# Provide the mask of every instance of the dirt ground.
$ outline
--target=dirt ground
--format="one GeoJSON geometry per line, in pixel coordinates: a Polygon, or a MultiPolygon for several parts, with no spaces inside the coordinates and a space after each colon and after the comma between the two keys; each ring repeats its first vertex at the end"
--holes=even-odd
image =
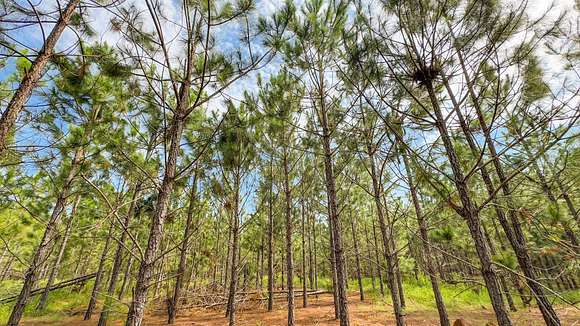
{"type": "MultiPolygon", "coordinates": [[[[302,297],[296,297],[297,308],[295,312],[296,325],[338,325],[333,313],[332,294],[322,294],[318,298],[310,297],[308,308],[302,308],[302,297]]],[[[355,295],[349,298],[351,317],[351,325],[355,326],[390,325],[395,325],[392,313],[391,306],[374,304],[370,302],[360,302],[355,295]]],[[[268,312],[262,304],[247,304],[240,307],[237,314],[238,326],[277,326],[286,324],[286,311],[283,301],[278,301],[273,312],[268,312]]],[[[177,320],[175,325],[184,326],[222,326],[227,325],[227,320],[224,316],[223,309],[203,309],[196,308],[182,311],[177,320]]],[[[485,325],[495,320],[492,308],[482,309],[450,313],[451,321],[461,317],[471,326],[485,325]]],[[[407,312],[407,326],[421,326],[438,325],[437,311],[426,310],[407,312]]],[[[536,309],[521,310],[512,314],[513,325],[544,325],[540,312],[536,309]]],[[[42,325],[85,326],[95,326],[99,317],[96,313],[92,321],[82,321],[82,315],[76,316],[53,322],[33,321],[24,322],[23,325],[34,326],[42,325]]],[[[557,309],[563,325],[568,326],[580,326],[580,309],[572,307],[557,309]]],[[[160,312],[147,315],[143,324],[149,326],[166,325],[166,315],[160,312]]],[[[124,324],[120,320],[112,324],[116,326],[124,324]]]]}

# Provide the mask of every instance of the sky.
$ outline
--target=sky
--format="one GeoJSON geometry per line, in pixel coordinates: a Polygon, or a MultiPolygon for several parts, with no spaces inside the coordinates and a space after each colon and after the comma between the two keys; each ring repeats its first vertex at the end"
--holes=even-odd
{"type": "MultiPolygon", "coordinates": [[[[96,35],[84,41],[89,42],[106,42],[111,45],[116,46],[121,45],[123,41],[118,33],[111,31],[110,19],[114,16],[109,12],[101,8],[91,8],[87,13],[90,25],[94,30],[96,35]]],[[[566,13],[571,21],[579,21],[578,11],[574,10],[575,0],[557,0],[553,2],[544,0],[529,0],[527,8],[528,15],[533,19],[540,18],[549,8],[553,7],[548,16],[549,19],[554,19],[560,15],[566,13]]],[[[29,27],[20,29],[15,33],[10,34],[13,38],[12,42],[17,42],[24,46],[36,49],[40,48],[43,40],[41,31],[36,24],[29,27]]],[[[228,24],[223,27],[217,27],[215,35],[220,49],[226,52],[232,52],[240,46],[238,35],[230,29],[228,24]]],[[[225,96],[235,101],[242,99],[244,91],[255,91],[257,73],[252,73],[247,77],[237,82],[225,92],[225,96]]],[[[166,40],[170,40],[169,51],[177,58],[184,45],[175,37],[181,32],[176,24],[164,22],[163,29],[166,40]]],[[[178,21],[182,20],[180,2],[179,0],[158,0],[163,14],[171,20],[178,21]]],[[[255,18],[259,15],[269,16],[283,5],[283,0],[256,0],[256,10],[251,18],[255,18]]],[[[69,53],[79,51],[73,45],[77,43],[77,36],[67,29],[57,44],[57,50],[69,53]]],[[[33,3],[38,11],[46,11],[53,10],[59,2],[61,6],[65,5],[66,0],[36,0],[31,2],[20,0],[16,2],[26,7],[30,7],[29,3],[33,3]]],[[[547,72],[556,72],[561,70],[563,63],[555,56],[543,55],[541,59],[542,65],[547,72]]],[[[281,59],[276,59],[258,72],[265,78],[279,70],[281,59]]],[[[9,61],[0,71],[0,80],[4,80],[14,72],[14,61],[9,61]]],[[[144,12],[144,17],[148,17],[145,1],[139,0],[127,0],[124,5],[133,4],[139,10],[144,12]]],[[[224,111],[223,98],[218,98],[208,105],[208,110],[224,111]]],[[[22,132],[19,139],[24,143],[41,141],[38,137],[22,132]]],[[[154,26],[151,19],[144,19],[144,29],[153,30],[154,26]]],[[[45,34],[49,34],[52,24],[44,24],[45,34]]],[[[295,5],[299,8],[305,0],[297,0],[295,5]]],[[[33,97],[29,103],[35,103],[39,100],[33,97]]],[[[515,4],[520,0],[506,0],[515,4]]],[[[368,0],[375,3],[380,0],[368,0]]],[[[12,87],[18,87],[15,82],[12,87]]]]}

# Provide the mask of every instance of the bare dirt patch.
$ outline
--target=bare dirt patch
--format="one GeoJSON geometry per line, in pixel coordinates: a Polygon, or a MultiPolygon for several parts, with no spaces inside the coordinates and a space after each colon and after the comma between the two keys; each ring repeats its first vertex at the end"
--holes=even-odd
{"type": "MultiPolygon", "coordinates": [[[[296,298],[297,308],[295,314],[297,325],[311,325],[315,326],[338,325],[338,323],[334,318],[332,295],[324,294],[317,297],[310,297],[308,308],[303,308],[301,298],[296,298]]],[[[351,325],[355,326],[394,325],[391,306],[383,304],[377,304],[370,301],[360,302],[357,296],[350,296],[351,325]]],[[[276,302],[274,311],[268,312],[263,304],[247,303],[238,308],[238,325],[245,326],[279,326],[286,325],[286,312],[283,300],[276,302]]],[[[227,325],[227,320],[224,316],[223,309],[214,308],[210,309],[192,308],[181,312],[175,325],[184,326],[222,326],[227,325]]],[[[459,312],[450,312],[450,320],[461,318],[473,326],[484,325],[489,322],[494,322],[494,314],[491,308],[483,308],[475,310],[466,310],[459,312]]],[[[437,312],[433,310],[419,310],[407,312],[407,326],[434,326],[438,325],[438,319],[437,312]]],[[[520,311],[511,314],[514,325],[544,325],[540,312],[536,309],[520,309],[520,311]]],[[[75,316],[62,320],[51,322],[36,320],[24,322],[23,325],[34,326],[40,325],[87,326],[97,325],[98,315],[91,321],[82,321],[82,316],[75,316]]],[[[580,309],[572,307],[562,307],[557,309],[563,325],[571,326],[580,325],[580,309]]],[[[147,315],[143,324],[149,326],[157,326],[166,325],[166,316],[160,312],[147,315]]],[[[123,321],[119,320],[111,325],[123,325],[123,321]]]]}

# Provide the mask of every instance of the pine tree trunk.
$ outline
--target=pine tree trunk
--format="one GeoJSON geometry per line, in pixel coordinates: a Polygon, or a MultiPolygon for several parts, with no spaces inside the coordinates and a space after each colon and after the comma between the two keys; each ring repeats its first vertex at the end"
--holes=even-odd
{"type": "Polygon", "coordinates": [[[273,187],[273,164],[271,159],[270,164],[270,179],[269,196],[268,219],[268,282],[268,311],[273,311],[274,287],[274,249],[273,226],[273,193],[272,195],[273,187]]]}
{"type": "Polygon", "coordinates": [[[384,297],[385,296],[384,285],[381,266],[382,266],[380,258],[380,252],[379,254],[380,249],[378,245],[378,242],[376,228],[375,224],[373,219],[372,223],[373,233],[375,253],[375,262],[377,269],[377,274],[379,279],[380,291],[382,297],[384,297]]]}
{"type": "Polygon", "coordinates": [[[125,243],[129,225],[135,214],[136,208],[136,202],[140,196],[142,184],[138,183],[135,187],[133,193],[130,205],[122,225],[121,235],[115,252],[112,268],[106,295],[104,305],[99,318],[98,326],[105,326],[107,323],[110,311],[118,277],[122,266],[123,251],[125,250],[125,243]]]}
{"type": "Polygon", "coordinates": [[[174,184],[181,137],[184,125],[184,118],[179,115],[181,110],[177,110],[176,115],[173,119],[168,132],[168,136],[170,140],[170,146],[162,184],[158,193],[157,200],[149,234],[149,238],[143,259],[141,262],[132,301],[127,315],[126,326],[140,326],[143,318],[149,284],[153,271],[157,253],[163,233],[163,227],[170,201],[170,199],[174,184]]]}
{"type": "Polygon", "coordinates": [[[197,190],[197,178],[195,172],[194,173],[191,188],[186,222],[183,239],[180,248],[180,255],[173,295],[169,302],[168,313],[168,323],[172,325],[175,321],[176,315],[179,308],[179,303],[185,275],[189,241],[192,234],[194,210],[196,206],[195,205],[197,190]]]}
{"type": "Polygon", "coordinates": [[[74,157],[63,185],[59,193],[51,215],[46,225],[45,231],[41,240],[33,256],[29,266],[24,276],[23,286],[10,315],[7,326],[18,326],[31,292],[37,280],[39,270],[48,257],[52,243],[58,231],[57,227],[60,222],[63,213],[65,209],[68,197],[74,182],[84,159],[84,149],[81,147],[75,151],[74,157]]]}
{"type": "MultiPolygon", "coordinates": [[[[340,312],[338,294],[338,287],[335,251],[333,250],[334,246],[334,238],[332,230],[332,222],[329,218],[329,229],[330,255],[330,265],[332,276],[333,301],[335,319],[340,319],[340,312]]],[[[333,214],[330,211],[330,205],[328,209],[329,212],[328,216],[331,216],[333,214]]]]}
{"type": "Polygon", "coordinates": [[[433,267],[432,261],[433,257],[431,253],[431,248],[429,243],[427,222],[426,221],[422,211],[422,207],[418,197],[416,185],[412,176],[411,170],[406,152],[402,154],[404,165],[406,172],[412,200],[419,228],[419,233],[421,237],[421,245],[425,259],[424,262],[426,272],[430,279],[431,284],[438,312],[441,326],[449,326],[450,322],[442,295],[440,290],[439,283],[436,273],[433,267]]]}
{"type": "Polygon", "coordinates": [[[114,226],[115,225],[113,221],[111,221],[104,247],[101,255],[96,276],[95,279],[91,295],[87,309],[84,315],[84,320],[90,320],[95,307],[96,307],[97,300],[100,290],[101,283],[103,279],[105,271],[105,265],[109,251],[110,242],[113,236],[114,226]]]}
{"type": "MultiPolygon", "coordinates": [[[[35,86],[42,76],[45,68],[50,59],[54,53],[54,48],[61,35],[68,24],[75,11],[76,7],[80,4],[81,0],[70,0],[60,13],[61,14],[31,66],[27,71],[17,90],[12,97],[8,105],[2,114],[0,121],[0,155],[6,148],[6,144],[7,138],[19,114],[30,97],[35,86]]],[[[10,322],[16,321],[11,319],[10,322]]]]}
{"type": "Polygon", "coordinates": [[[236,305],[235,301],[235,297],[238,279],[238,256],[237,251],[239,239],[239,220],[237,215],[234,220],[234,225],[232,231],[232,251],[230,271],[230,284],[229,288],[227,314],[229,322],[229,326],[234,326],[235,324],[236,305]]]}
{"type": "Polygon", "coordinates": [[[375,202],[379,224],[379,228],[381,232],[385,258],[387,265],[387,282],[390,289],[393,308],[397,326],[404,326],[405,322],[404,313],[401,305],[398,286],[394,269],[392,254],[390,248],[389,232],[388,231],[384,215],[383,207],[381,201],[381,188],[374,160],[374,156],[369,146],[368,152],[371,175],[373,190],[373,198],[375,202]]]}
{"type": "Polygon", "coordinates": [[[315,289],[314,273],[316,266],[315,266],[313,258],[314,258],[313,253],[313,242],[312,238],[313,234],[313,223],[310,223],[310,219],[314,220],[314,217],[309,210],[308,215],[309,217],[312,216],[312,218],[307,218],[308,242],[308,262],[309,284],[311,289],[315,289]]]}
{"type": "Polygon", "coordinates": [[[307,266],[306,262],[307,258],[306,253],[306,215],[303,198],[301,198],[301,214],[302,219],[301,232],[302,244],[301,248],[302,252],[302,292],[303,306],[305,309],[308,305],[307,284],[308,277],[306,266],[307,266]]]}
{"type": "Polygon", "coordinates": [[[342,244],[342,238],[340,224],[340,219],[336,196],[335,178],[333,169],[330,133],[328,127],[326,112],[324,110],[321,115],[322,119],[324,157],[326,187],[328,195],[330,218],[330,225],[333,238],[333,247],[336,276],[336,284],[340,324],[342,326],[347,326],[351,323],[349,319],[348,300],[346,290],[346,275],[344,255],[342,244]]]}
{"type": "Polygon", "coordinates": [[[289,177],[290,170],[287,151],[285,148],[283,156],[284,180],[285,204],[286,230],[286,261],[287,283],[287,300],[288,304],[287,311],[287,325],[291,326],[295,324],[294,315],[294,287],[293,280],[294,272],[293,255],[292,236],[293,232],[292,209],[292,200],[289,177]]]}
{"type": "Polygon", "coordinates": [[[66,248],[70,235],[73,220],[76,214],[77,208],[81,198],[80,195],[77,195],[72,208],[70,216],[67,222],[63,239],[60,246],[58,254],[51,269],[48,280],[38,304],[36,309],[40,311],[44,310],[46,306],[49,292],[52,285],[60,269],[60,264],[65,252],[66,248]]]}
{"type": "Polygon", "coordinates": [[[439,106],[432,83],[429,80],[425,85],[427,89],[428,93],[436,119],[436,125],[444,145],[453,173],[453,182],[454,182],[463,207],[460,209],[460,215],[466,219],[470,233],[474,241],[475,246],[481,265],[481,270],[496,316],[499,326],[506,326],[512,324],[504,304],[497,280],[497,275],[493,268],[491,257],[483,232],[477,210],[470,196],[467,184],[454,146],[449,135],[444,117],[439,106]]]}
{"type": "MultiPolygon", "coordinates": [[[[129,253],[128,256],[128,261],[127,261],[123,279],[123,281],[120,288],[118,296],[118,300],[122,300],[124,297],[127,286],[130,282],[132,267],[132,266],[134,259],[133,255],[129,253]]],[[[137,244],[133,244],[131,251],[135,249],[136,245],[137,244]]]]}
{"type": "Polygon", "coordinates": [[[371,254],[371,244],[368,232],[367,224],[365,222],[364,226],[364,230],[366,243],[367,265],[367,272],[370,276],[371,278],[373,291],[376,290],[376,282],[375,278],[373,260],[371,254]]]}
{"type": "Polygon", "coordinates": [[[361,269],[358,242],[355,219],[351,215],[351,226],[354,245],[355,253],[356,271],[357,275],[357,279],[359,287],[360,301],[364,301],[365,297],[364,296],[364,291],[363,286],[361,269]]]}
{"type": "Polygon", "coordinates": [[[560,321],[550,301],[546,298],[543,288],[537,284],[535,275],[527,249],[527,246],[524,234],[517,216],[515,204],[511,195],[511,188],[499,159],[497,151],[484,115],[482,111],[467,72],[462,54],[458,51],[458,57],[466,80],[468,93],[473,102],[480,128],[483,133],[485,141],[491,156],[493,165],[500,183],[500,187],[506,202],[511,225],[503,224],[505,233],[513,248],[522,271],[526,277],[528,285],[535,297],[543,317],[547,325],[559,325],[560,321]]]}

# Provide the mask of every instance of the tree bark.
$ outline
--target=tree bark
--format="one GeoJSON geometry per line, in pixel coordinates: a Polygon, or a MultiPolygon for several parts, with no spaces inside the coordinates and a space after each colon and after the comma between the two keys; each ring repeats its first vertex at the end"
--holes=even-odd
{"type": "Polygon", "coordinates": [[[87,309],[84,315],[84,320],[88,320],[91,319],[93,311],[96,306],[97,300],[100,290],[101,283],[104,276],[105,270],[105,265],[109,251],[110,241],[111,241],[115,223],[111,221],[104,247],[101,255],[98,268],[93,287],[91,295],[87,309]]]}
{"type": "Polygon", "coordinates": [[[466,79],[467,89],[469,95],[473,103],[479,124],[484,136],[485,141],[491,156],[492,162],[499,180],[501,189],[507,206],[510,223],[506,223],[505,218],[500,221],[516,255],[519,264],[522,271],[526,277],[528,285],[535,297],[543,317],[547,325],[560,325],[559,319],[549,300],[545,296],[543,288],[537,283],[536,278],[527,249],[525,237],[516,213],[516,208],[511,193],[510,185],[504,172],[494,142],[491,137],[490,129],[488,125],[474,90],[471,80],[468,75],[462,53],[457,51],[459,62],[462,68],[463,74],[466,79]]]}
{"type": "Polygon", "coordinates": [[[44,43],[42,48],[36,57],[29,70],[27,71],[20,84],[2,115],[0,119],[0,155],[6,148],[6,143],[8,135],[21,111],[31,95],[34,88],[41,77],[47,64],[54,53],[54,48],[62,33],[68,24],[74,12],[76,7],[80,4],[80,0],[70,0],[60,13],[60,16],[44,43]]]}
{"type": "Polygon", "coordinates": [[[378,245],[378,242],[376,228],[375,224],[373,219],[372,224],[375,253],[375,263],[377,270],[377,274],[379,279],[380,291],[382,297],[384,297],[385,296],[383,279],[381,266],[382,266],[380,258],[380,252],[379,254],[380,249],[378,245]]]}
{"type": "Polygon", "coordinates": [[[426,273],[427,273],[431,282],[433,292],[439,316],[440,324],[442,326],[449,326],[450,322],[442,295],[440,289],[438,279],[431,260],[433,259],[429,242],[427,224],[422,211],[422,207],[418,197],[416,185],[412,176],[410,165],[406,152],[402,153],[403,161],[407,176],[407,180],[409,187],[414,208],[419,228],[419,233],[421,237],[421,245],[425,259],[424,261],[426,273]]]}
{"type": "Polygon", "coordinates": [[[301,211],[302,223],[301,227],[302,249],[301,247],[302,253],[302,292],[303,306],[305,309],[308,305],[307,286],[307,282],[308,278],[306,266],[307,266],[306,262],[307,258],[306,253],[306,215],[304,203],[304,199],[301,197],[301,211]]]}
{"type": "Polygon", "coordinates": [[[235,298],[238,279],[238,257],[239,235],[239,206],[239,172],[236,178],[235,195],[233,208],[232,245],[232,253],[230,271],[230,284],[228,298],[228,305],[226,313],[229,321],[229,326],[235,326],[236,305],[235,298]]]}
{"type": "Polygon", "coordinates": [[[169,302],[168,313],[168,323],[172,325],[175,321],[176,315],[179,308],[179,302],[183,285],[183,281],[185,276],[189,240],[192,234],[194,212],[197,193],[197,179],[196,172],[194,172],[190,194],[184,236],[180,248],[180,256],[175,284],[172,298],[169,302]]]}
{"type": "Polygon", "coordinates": [[[56,278],[60,269],[60,264],[64,255],[66,248],[70,235],[73,220],[76,214],[77,208],[81,198],[78,194],[73,205],[70,216],[67,222],[64,235],[60,246],[58,254],[51,269],[48,280],[42,295],[37,306],[37,310],[43,311],[46,307],[47,301],[50,290],[55,278],[56,278]]]}
{"type": "Polygon", "coordinates": [[[365,222],[364,227],[364,231],[366,243],[367,265],[367,272],[370,276],[371,278],[373,291],[376,290],[376,283],[374,271],[374,267],[373,260],[371,254],[371,244],[368,232],[367,224],[365,222]]]}
{"type": "Polygon", "coordinates": [[[268,311],[273,311],[274,289],[274,253],[273,222],[273,176],[273,163],[270,159],[270,179],[269,195],[268,218],[268,279],[267,283],[268,287],[268,311]]]}
{"type": "Polygon", "coordinates": [[[336,285],[337,291],[340,325],[347,326],[351,323],[349,319],[348,300],[346,290],[346,282],[344,254],[342,246],[342,237],[340,227],[340,218],[337,204],[335,178],[333,168],[330,132],[328,126],[326,109],[322,109],[321,116],[321,123],[323,131],[323,141],[324,155],[325,175],[326,187],[328,195],[328,201],[330,216],[330,224],[333,237],[333,248],[337,281],[336,285]]]}
{"type": "Polygon", "coordinates": [[[354,245],[355,253],[356,270],[359,289],[360,301],[364,301],[365,297],[364,296],[364,291],[362,279],[360,259],[359,247],[356,229],[356,225],[355,220],[353,216],[351,216],[351,226],[354,245]]]}
{"type": "Polygon", "coordinates": [[[139,182],[135,187],[129,208],[123,222],[120,239],[118,240],[118,244],[116,249],[108,287],[104,305],[99,318],[98,326],[105,326],[108,320],[108,316],[110,311],[118,277],[121,269],[122,263],[123,253],[129,225],[135,214],[136,208],[136,202],[140,196],[142,184],[139,182]]]}
{"type": "Polygon", "coordinates": [[[284,180],[285,204],[286,232],[286,250],[287,296],[287,301],[288,305],[287,310],[287,325],[290,326],[294,325],[294,287],[293,280],[294,272],[292,240],[293,227],[292,214],[292,200],[289,177],[290,171],[287,151],[285,148],[283,156],[284,180]]]}
{"type": "Polygon", "coordinates": [[[470,196],[465,176],[461,168],[457,154],[448,132],[445,120],[442,113],[432,85],[431,81],[427,81],[426,86],[428,93],[436,119],[436,125],[444,145],[453,173],[453,180],[462,204],[459,214],[466,219],[481,265],[481,270],[496,316],[499,325],[504,326],[511,325],[511,321],[505,307],[499,286],[497,282],[497,275],[493,268],[491,257],[483,232],[477,210],[470,196]]]}
{"type": "MultiPolygon", "coordinates": [[[[169,205],[170,199],[174,184],[181,137],[184,125],[184,117],[180,116],[182,110],[177,110],[176,114],[173,118],[168,134],[170,141],[170,146],[163,181],[159,190],[155,209],[151,225],[147,247],[144,254],[137,277],[133,298],[127,315],[126,326],[140,326],[143,318],[145,306],[147,299],[147,293],[161,239],[163,234],[163,226],[169,205]]],[[[186,82],[183,88],[189,88],[189,85],[185,86],[186,82]]]]}
{"type": "Polygon", "coordinates": [[[368,145],[367,153],[369,157],[369,161],[373,190],[373,198],[375,202],[379,224],[379,228],[381,232],[383,245],[385,251],[384,253],[387,264],[387,282],[390,289],[393,308],[397,326],[405,326],[405,319],[403,310],[401,305],[398,286],[396,278],[390,245],[389,234],[384,215],[383,207],[381,201],[381,188],[374,160],[374,156],[371,148],[368,145]]]}

